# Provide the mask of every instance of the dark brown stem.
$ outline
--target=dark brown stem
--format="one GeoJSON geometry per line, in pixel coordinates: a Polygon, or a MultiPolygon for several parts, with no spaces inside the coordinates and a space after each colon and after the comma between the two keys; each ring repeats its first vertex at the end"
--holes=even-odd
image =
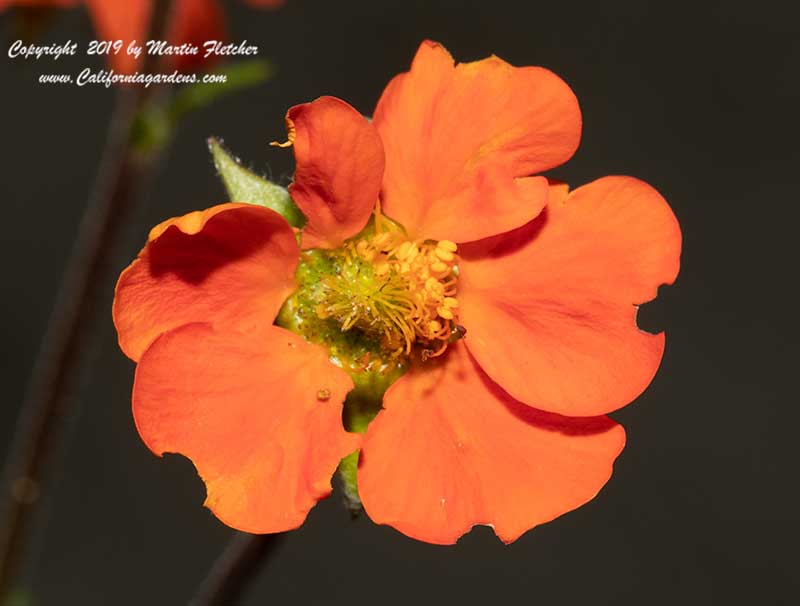
{"type": "Polygon", "coordinates": [[[260,567],[276,550],[284,539],[285,535],[281,534],[263,535],[253,535],[237,532],[215,562],[190,602],[190,606],[232,606],[237,603],[260,567]]]}
{"type": "MultiPolygon", "coordinates": [[[[85,343],[86,329],[92,320],[98,285],[104,285],[105,263],[126,213],[131,207],[136,187],[142,180],[150,165],[146,158],[133,149],[131,136],[134,120],[147,101],[150,89],[132,87],[119,89],[97,178],[81,222],[75,244],[58,291],[51,316],[35,363],[8,454],[2,488],[2,523],[0,527],[0,600],[5,597],[15,579],[24,557],[25,542],[31,527],[39,497],[44,489],[48,462],[59,437],[66,414],[67,395],[85,343]]],[[[158,0],[155,4],[148,38],[160,38],[165,30],[170,6],[169,0],[158,0]]],[[[153,62],[146,60],[142,69],[149,71],[153,62]]]]}

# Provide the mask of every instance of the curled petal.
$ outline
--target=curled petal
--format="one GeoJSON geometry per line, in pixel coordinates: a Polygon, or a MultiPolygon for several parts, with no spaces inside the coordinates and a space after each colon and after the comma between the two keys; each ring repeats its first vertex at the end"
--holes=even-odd
{"type": "Polygon", "coordinates": [[[649,334],[636,328],[637,305],[654,299],[659,285],[672,283],[678,274],[681,243],[679,224],[664,199],[647,183],[628,177],[605,177],[567,194],[565,185],[553,186],[550,204],[536,220],[513,232],[461,247],[460,320],[468,330],[466,345],[488,375],[518,400],[540,409],[576,416],[604,414],[629,403],[647,387],[658,368],[664,350],[664,334],[649,334]]]}
{"type": "Polygon", "coordinates": [[[206,324],[189,324],[164,334],[144,353],[137,367],[133,398],[133,412],[138,431],[146,445],[157,455],[172,451],[190,457],[207,487],[206,505],[227,525],[251,533],[279,532],[299,527],[315,502],[331,493],[330,479],[341,458],[357,448],[361,437],[344,431],[341,420],[342,402],[353,384],[345,372],[330,363],[324,350],[277,326],[264,326],[252,331],[217,330],[206,324]]]}
{"type": "Polygon", "coordinates": [[[284,301],[295,288],[294,273],[300,256],[293,231],[283,218],[271,210],[247,204],[224,204],[167,221],[153,228],[147,244],[133,263],[121,274],[116,287],[113,315],[121,349],[133,360],[138,360],[146,348],[163,332],[191,322],[207,322],[215,325],[247,327],[271,324],[284,301]]]}
{"type": "Polygon", "coordinates": [[[368,515],[376,522],[390,525],[407,535],[430,543],[451,544],[476,524],[490,525],[504,542],[512,542],[526,531],[590,501],[610,477],[613,462],[625,445],[624,429],[606,417],[570,418],[538,411],[516,402],[485,375],[460,343],[449,348],[441,365],[427,370],[414,369],[397,381],[385,394],[384,408],[369,427],[363,445],[358,477],[359,492],[368,515]]]}
{"type": "Polygon", "coordinates": [[[539,213],[547,198],[546,181],[542,178],[519,180],[565,162],[575,152],[580,138],[581,118],[577,100],[568,86],[550,71],[536,67],[517,68],[494,56],[477,62],[456,64],[444,47],[426,40],[420,47],[409,72],[395,77],[386,88],[375,110],[374,123],[383,141],[386,154],[386,169],[381,201],[386,214],[404,225],[414,237],[471,241],[504,232],[527,223],[539,213]]]}
{"type": "Polygon", "coordinates": [[[306,216],[308,221],[302,232],[302,248],[334,248],[364,228],[377,201],[384,169],[384,155],[381,141],[373,126],[350,105],[334,97],[322,97],[312,102],[295,106],[288,111],[286,119],[294,149],[296,164],[294,182],[289,188],[291,196],[306,216]]]}

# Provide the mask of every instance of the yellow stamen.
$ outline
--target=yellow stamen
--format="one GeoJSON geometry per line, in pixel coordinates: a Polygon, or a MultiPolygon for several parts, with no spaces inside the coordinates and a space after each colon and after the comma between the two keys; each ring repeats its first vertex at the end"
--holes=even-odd
{"type": "Polygon", "coordinates": [[[287,135],[287,141],[282,143],[277,141],[271,141],[269,145],[277,147],[284,148],[290,147],[294,143],[296,136],[296,128],[294,122],[290,119],[286,117],[287,135]]]}
{"type": "Polygon", "coordinates": [[[387,350],[408,355],[418,346],[419,358],[423,360],[441,355],[447,348],[451,335],[457,326],[457,268],[456,244],[448,240],[436,241],[410,240],[398,225],[382,217],[376,207],[374,232],[346,243],[340,250],[342,265],[335,275],[330,275],[321,282],[317,317],[335,319],[343,332],[356,329],[380,339],[387,350]]]}
{"type": "Polygon", "coordinates": [[[450,320],[454,319],[454,315],[451,310],[443,306],[437,307],[437,312],[439,316],[445,319],[450,320]]]}
{"type": "Polygon", "coordinates": [[[390,243],[391,239],[391,234],[387,233],[380,233],[373,238],[372,243],[378,250],[383,250],[386,245],[390,243]]]}
{"type": "Polygon", "coordinates": [[[454,254],[451,252],[437,247],[435,251],[436,256],[443,261],[448,262],[454,260],[454,254]]]}
{"type": "Polygon", "coordinates": [[[405,241],[400,245],[395,253],[396,258],[400,260],[405,260],[409,255],[410,250],[413,245],[413,243],[409,241],[405,241]]]}

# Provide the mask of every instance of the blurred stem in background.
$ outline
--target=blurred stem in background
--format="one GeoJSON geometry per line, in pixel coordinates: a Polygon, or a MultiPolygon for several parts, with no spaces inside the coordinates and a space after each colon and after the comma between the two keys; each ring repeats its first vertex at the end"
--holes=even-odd
{"type": "Polygon", "coordinates": [[[223,606],[236,604],[260,565],[264,561],[278,548],[285,538],[285,534],[253,535],[236,532],[223,552],[215,562],[190,602],[190,606],[223,606]]]}
{"type": "MultiPolygon", "coordinates": [[[[85,342],[85,329],[91,320],[97,287],[104,284],[103,275],[104,262],[135,196],[135,189],[153,164],[153,153],[140,153],[135,144],[137,116],[147,105],[155,88],[131,87],[119,89],[97,177],[77,235],[75,246],[67,264],[33,370],[12,440],[4,472],[2,522],[0,526],[0,599],[10,596],[25,556],[26,541],[34,521],[37,503],[47,484],[47,469],[53,449],[59,442],[60,430],[67,415],[68,394],[85,342]]],[[[171,0],[158,0],[154,5],[148,35],[149,39],[161,39],[166,29],[171,8],[171,0]]],[[[147,73],[153,66],[153,58],[147,56],[142,69],[147,73]]]]}
{"type": "MultiPolygon", "coordinates": [[[[109,284],[105,263],[135,202],[139,191],[158,164],[157,159],[170,140],[181,119],[193,111],[207,106],[220,97],[263,83],[271,76],[271,66],[264,60],[250,60],[226,65],[224,70],[227,80],[224,84],[194,84],[175,90],[162,87],[122,87],[118,91],[98,174],[55,300],[51,316],[33,370],[9,451],[4,473],[0,519],[0,605],[30,602],[28,588],[20,585],[20,573],[26,561],[31,532],[38,521],[37,508],[52,479],[49,475],[54,455],[59,449],[65,422],[75,412],[68,409],[76,394],[70,394],[87,348],[87,331],[95,315],[98,290],[109,284]]],[[[257,564],[280,542],[275,538],[238,534],[222,554],[198,592],[198,604],[231,603],[241,592],[257,564]]],[[[147,39],[163,39],[171,13],[171,0],[159,0],[155,3],[147,39]]],[[[141,72],[149,74],[154,66],[154,57],[146,56],[141,72]]]]}

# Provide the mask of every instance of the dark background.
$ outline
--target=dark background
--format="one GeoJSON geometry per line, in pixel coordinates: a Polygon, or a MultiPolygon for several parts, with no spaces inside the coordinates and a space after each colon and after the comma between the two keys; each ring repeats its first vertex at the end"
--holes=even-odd
{"type": "MultiPolygon", "coordinates": [[[[453,547],[427,546],[364,519],[351,522],[337,495],[315,507],[303,528],[290,534],[258,578],[246,604],[534,603],[539,604],[798,604],[798,530],[796,342],[791,336],[797,314],[797,196],[800,28],[788,2],[598,2],[318,2],[289,0],[278,12],[258,11],[230,2],[231,36],[256,43],[277,68],[275,78],[257,89],[223,100],[185,121],[165,156],[146,200],[108,264],[115,275],[134,257],[150,226],[168,217],[225,201],[203,141],[210,134],[222,136],[237,154],[286,184],[291,173],[290,153],[269,148],[266,142],[284,135],[283,115],[287,107],[326,94],[338,95],[369,115],[388,79],[407,68],[421,38],[439,39],[461,61],[496,54],[516,65],[546,65],[569,83],[581,102],[585,127],[576,158],[554,173],[576,186],[607,174],[630,174],[652,183],[669,200],[683,228],[684,249],[680,279],[640,313],[644,327],[667,330],[667,349],[659,375],[637,403],[612,415],[628,429],[628,444],[608,485],[593,502],[504,546],[485,528],[477,528],[453,547]]],[[[153,457],[139,440],[128,411],[134,365],[118,351],[110,316],[112,278],[104,288],[84,385],[77,398],[52,497],[45,500],[45,527],[37,535],[30,574],[39,604],[180,604],[185,602],[232,533],[200,506],[205,492],[190,463],[178,456],[153,457]]],[[[76,72],[91,62],[85,57],[33,64],[5,57],[13,34],[6,14],[2,20],[2,144],[0,278],[3,404],[0,408],[0,446],[8,440],[100,156],[114,95],[111,89],[41,86],[35,80],[42,71],[76,72]]],[[[86,42],[94,37],[84,9],[61,12],[46,40],[86,42]]]]}

